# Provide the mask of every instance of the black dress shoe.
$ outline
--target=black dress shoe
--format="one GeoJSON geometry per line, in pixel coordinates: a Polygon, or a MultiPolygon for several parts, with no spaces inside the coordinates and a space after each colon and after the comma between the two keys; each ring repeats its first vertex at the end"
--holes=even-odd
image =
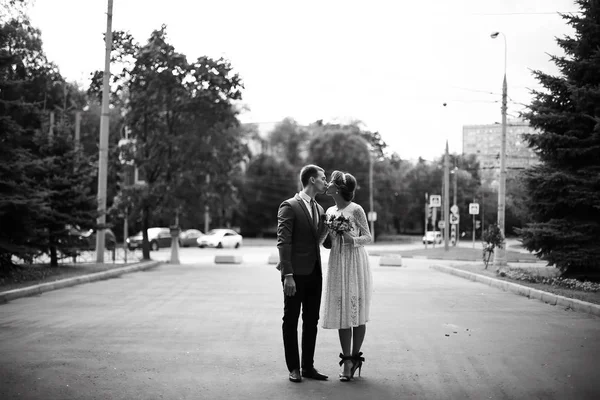
{"type": "Polygon", "coordinates": [[[306,369],[302,369],[302,376],[308,378],[318,380],[327,380],[329,376],[320,373],[313,367],[314,368],[306,369]]]}
{"type": "Polygon", "coordinates": [[[299,369],[293,369],[289,374],[289,380],[293,382],[301,382],[302,380],[301,375],[299,369]]]}

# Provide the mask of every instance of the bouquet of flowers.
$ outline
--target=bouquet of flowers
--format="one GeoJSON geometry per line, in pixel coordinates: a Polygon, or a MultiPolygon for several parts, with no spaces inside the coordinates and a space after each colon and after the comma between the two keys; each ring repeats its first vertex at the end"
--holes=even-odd
{"type": "Polygon", "coordinates": [[[342,215],[336,216],[332,214],[327,217],[325,221],[325,225],[329,228],[329,230],[341,236],[344,232],[349,232],[351,228],[350,224],[350,220],[346,217],[342,215]]]}

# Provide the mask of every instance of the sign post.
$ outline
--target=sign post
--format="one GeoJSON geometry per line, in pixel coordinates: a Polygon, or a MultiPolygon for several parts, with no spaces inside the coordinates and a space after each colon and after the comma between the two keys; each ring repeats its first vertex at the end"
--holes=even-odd
{"type": "Polygon", "coordinates": [[[469,214],[473,215],[473,231],[472,236],[473,244],[473,248],[475,248],[475,233],[476,227],[475,220],[475,216],[479,214],[479,204],[477,203],[470,203],[469,206],[469,214]]]}

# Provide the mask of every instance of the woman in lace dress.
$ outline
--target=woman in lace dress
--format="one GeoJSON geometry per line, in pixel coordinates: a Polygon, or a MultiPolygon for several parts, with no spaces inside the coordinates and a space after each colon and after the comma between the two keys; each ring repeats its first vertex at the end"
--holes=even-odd
{"type": "Polygon", "coordinates": [[[352,379],[356,370],[361,368],[364,360],[360,351],[366,332],[366,323],[369,319],[369,313],[372,291],[372,279],[367,252],[364,246],[372,240],[366,216],[362,207],[352,201],[357,184],[355,179],[351,174],[334,171],[326,194],[331,196],[337,205],[328,208],[326,218],[342,215],[350,220],[350,231],[342,234],[329,230],[329,234],[332,242],[328,264],[324,295],[323,310],[321,314],[323,327],[329,329],[338,329],[342,351],[340,364],[343,368],[339,380],[346,381],[352,379]]]}

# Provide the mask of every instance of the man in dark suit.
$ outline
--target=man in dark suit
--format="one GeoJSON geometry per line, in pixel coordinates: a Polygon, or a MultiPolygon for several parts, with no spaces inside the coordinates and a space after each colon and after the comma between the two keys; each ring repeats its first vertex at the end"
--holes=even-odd
{"type": "Polygon", "coordinates": [[[315,165],[307,165],[301,169],[300,178],[303,189],[293,197],[281,203],[278,213],[277,244],[280,260],[277,267],[281,273],[284,295],[283,338],[286,362],[289,372],[289,381],[300,383],[303,377],[321,380],[327,380],[327,376],[320,373],[314,368],[314,356],[322,288],[322,273],[319,242],[319,238],[324,229],[324,210],[314,199],[315,195],[324,192],[327,188],[327,183],[323,169],[315,165]],[[302,364],[299,356],[297,326],[301,308],[302,308],[302,364]]]}

